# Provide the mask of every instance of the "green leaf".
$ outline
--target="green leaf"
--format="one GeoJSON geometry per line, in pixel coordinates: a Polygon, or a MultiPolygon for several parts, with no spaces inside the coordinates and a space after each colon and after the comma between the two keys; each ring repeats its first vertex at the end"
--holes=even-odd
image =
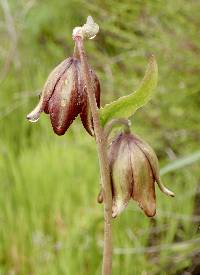
{"type": "Polygon", "coordinates": [[[115,101],[111,102],[111,103],[106,105],[102,108],[99,111],[100,115],[101,125],[103,126],[110,120],[116,118],[128,118],[134,114],[136,110],[146,104],[151,98],[154,90],[157,84],[158,74],[158,70],[156,60],[153,54],[150,58],[149,63],[147,67],[145,75],[141,84],[137,90],[131,94],[126,96],[121,97],[115,101]]]}
{"type": "Polygon", "coordinates": [[[200,161],[200,151],[197,151],[187,156],[176,160],[160,169],[160,175],[163,175],[184,167],[192,164],[198,161],[200,161]]]}

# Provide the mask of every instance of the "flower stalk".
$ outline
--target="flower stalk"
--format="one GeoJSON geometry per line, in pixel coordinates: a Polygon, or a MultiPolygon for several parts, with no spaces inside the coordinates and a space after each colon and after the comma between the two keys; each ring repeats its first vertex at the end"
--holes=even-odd
{"type": "Polygon", "coordinates": [[[125,134],[126,133],[130,133],[131,121],[127,119],[121,118],[117,119],[113,119],[111,120],[105,125],[104,130],[105,135],[108,140],[108,137],[111,131],[112,131],[114,127],[123,126],[125,134]]]}
{"type": "Polygon", "coordinates": [[[89,67],[84,47],[83,38],[78,32],[77,34],[73,34],[73,38],[75,41],[76,52],[78,51],[80,58],[83,77],[86,86],[92,115],[94,130],[95,138],[97,146],[98,155],[100,168],[101,181],[103,193],[104,207],[104,243],[103,256],[102,271],[102,275],[110,275],[112,270],[112,231],[111,227],[112,213],[112,195],[110,179],[109,167],[107,153],[106,149],[107,145],[106,138],[103,130],[100,124],[100,122],[97,105],[90,76],[89,67]]]}

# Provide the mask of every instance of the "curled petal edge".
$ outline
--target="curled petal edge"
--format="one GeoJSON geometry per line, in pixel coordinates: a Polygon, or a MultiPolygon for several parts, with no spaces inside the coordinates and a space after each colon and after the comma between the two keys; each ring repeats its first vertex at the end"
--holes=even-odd
{"type": "Polygon", "coordinates": [[[26,118],[31,122],[37,122],[39,120],[41,112],[42,112],[42,102],[40,101],[33,111],[32,111],[28,114],[26,118]]]}
{"type": "Polygon", "coordinates": [[[175,194],[164,186],[161,180],[160,179],[156,181],[160,190],[165,194],[172,197],[175,197],[175,194]]]}

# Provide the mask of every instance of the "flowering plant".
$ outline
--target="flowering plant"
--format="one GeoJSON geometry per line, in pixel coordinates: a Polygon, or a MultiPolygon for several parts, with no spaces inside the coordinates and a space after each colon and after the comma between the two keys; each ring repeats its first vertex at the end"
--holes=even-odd
{"type": "Polygon", "coordinates": [[[49,115],[54,132],[58,135],[63,135],[67,130],[77,116],[80,115],[82,123],[87,132],[95,138],[99,160],[102,187],[97,200],[104,203],[104,246],[102,270],[102,275],[111,275],[112,263],[111,220],[119,215],[126,207],[130,199],[133,198],[143,210],[147,216],[155,216],[156,210],[155,181],[164,193],[170,196],[174,196],[173,192],[169,191],[162,183],[159,174],[159,169],[157,156],[151,147],[140,138],[131,132],[131,127],[129,118],[134,114],[136,110],[148,102],[152,95],[157,83],[157,78],[158,72],[155,57],[151,56],[149,62],[143,81],[139,87],[135,92],[120,98],[100,108],[100,83],[96,74],[93,69],[89,66],[84,47],[84,41],[95,37],[99,30],[99,26],[94,22],[91,16],[89,16],[86,23],[81,27],[74,28],[72,35],[75,45],[73,56],[66,59],[59,64],[50,74],[43,88],[38,105],[26,118],[32,122],[36,122],[39,118],[40,114],[44,112],[49,115]],[[108,138],[111,132],[116,125],[123,127],[121,132],[116,135],[110,144],[108,144],[108,138]]]}

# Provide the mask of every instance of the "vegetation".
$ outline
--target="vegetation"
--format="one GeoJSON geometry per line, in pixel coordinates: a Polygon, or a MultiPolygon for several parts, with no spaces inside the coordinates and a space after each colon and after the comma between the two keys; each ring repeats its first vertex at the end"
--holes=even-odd
{"type": "Polygon", "coordinates": [[[81,25],[90,13],[102,29],[94,42],[86,44],[90,54],[90,62],[96,70],[102,83],[103,105],[136,89],[144,74],[147,57],[152,53],[156,56],[159,72],[159,80],[156,92],[150,103],[136,112],[132,120],[132,130],[146,140],[157,152],[161,167],[170,164],[172,168],[163,170],[163,181],[177,196],[171,200],[157,190],[157,216],[148,220],[133,201],[126,211],[113,222],[114,253],[113,262],[113,274],[149,274],[182,274],[186,270],[192,273],[200,269],[198,263],[200,238],[199,237],[200,207],[199,184],[200,179],[199,156],[200,126],[199,121],[199,59],[200,55],[199,36],[200,21],[199,16],[200,2],[192,0],[166,1],[128,1],[100,0],[93,1],[75,0],[71,1],[51,0],[36,1],[20,0],[1,0],[0,40],[0,83],[1,87],[0,104],[0,274],[35,274],[39,275],[52,274],[100,274],[101,268],[103,229],[102,207],[97,204],[96,199],[99,189],[98,163],[93,139],[89,137],[77,120],[62,138],[53,134],[48,117],[44,114],[39,123],[32,125],[25,120],[26,115],[35,105],[38,100],[37,95],[53,67],[74,51],[70,33],[74,26],[81,25]],[[188,157],[177,164],[176,160],[188,157]]]}

